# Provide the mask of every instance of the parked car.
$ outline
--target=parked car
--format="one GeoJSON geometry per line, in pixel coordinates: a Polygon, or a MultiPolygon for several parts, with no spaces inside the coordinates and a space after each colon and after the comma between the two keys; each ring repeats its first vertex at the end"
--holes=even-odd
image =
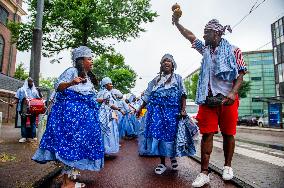
{"type": "Polygon", "coordinates": [[[257,126],[258,124],[257,119],[258,121],[258,117],[256,116],[251,115],[248,115],[240,117],[238,119],[238,124],[240,125],[244,124],[250,126],[257,126]]]}
{"type": "Polygon", "coordinates": [[[186,111],[189,116],[193,121],[193,122],[197,123],[196,117],[197,115],[199,106],[193,102],[187,100],[186,103],[186,111]]]}
{"type": "Polygon", "coordinates": [[[263,115],[262,114],[258,120],[258,126],[261,127],[268,126],[269,124],[269,122],[268,115],[266,114],[263,115]]]}

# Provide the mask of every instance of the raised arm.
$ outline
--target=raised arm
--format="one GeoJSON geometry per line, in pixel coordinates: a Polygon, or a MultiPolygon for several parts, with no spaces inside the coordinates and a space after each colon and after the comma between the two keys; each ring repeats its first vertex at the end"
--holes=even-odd
{"type": "Polygon", "coordinates": [[[196,36],[189,30],[182,26],[179,22],[179,18],[178,18],[173,15],[172,18],[172,20],[174,24],[178,29],[182,35],[192,43],[193,43],[196,38],[196,36]]]}

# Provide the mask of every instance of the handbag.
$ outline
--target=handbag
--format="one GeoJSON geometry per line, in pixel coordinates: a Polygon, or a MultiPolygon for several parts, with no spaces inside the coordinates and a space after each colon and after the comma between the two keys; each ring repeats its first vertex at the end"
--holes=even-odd
{"type": "Polygon", "coordinates": [[[210,95],[206,97],[205,105],[209,106],[210,107],[215,107],[220,106],[224,103],[222,103],[223,101],[226,97],[220,93],[219,93],[215,96],[211,95],[213,94],[208,94],[210,95]]]}

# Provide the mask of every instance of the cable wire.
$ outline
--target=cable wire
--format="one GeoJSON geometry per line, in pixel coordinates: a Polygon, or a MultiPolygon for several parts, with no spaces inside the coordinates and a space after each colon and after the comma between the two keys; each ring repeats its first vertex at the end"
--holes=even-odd
{"type": "Polygon", "coordinates": [[[264,0],[258,4],[257,5],[258,1],[259,0],[256,0],[256,1],[252,7],[251,8],[248,14],[245,15],[240,21],[235,24],[232,28],[233,29],[237,26],[246,18],[255,10],[262,4],[267,0],[264,0]]]}

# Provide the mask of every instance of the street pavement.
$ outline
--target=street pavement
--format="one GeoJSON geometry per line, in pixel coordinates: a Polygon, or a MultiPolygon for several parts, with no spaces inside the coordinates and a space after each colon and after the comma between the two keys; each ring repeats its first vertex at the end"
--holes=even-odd
{"type": "MultiPolygon", "coordinates": [[[[159,159],[154,157],[139,157],[137,151],[137,140],[123,140],[121,143],[121,150],[117,155],[106,158],[104,170],[97,172],[83,171],[78,181],[86,183],[88,188],[102,187],[121,188],[131,188],[135,187],[140,188],[182,188],[191,187],[192,182],[198,174],[200,170],[200,164],[191,158],[186,157],[178,158],[179,169],[176,171],[171,170],[170,161],[166,161],[169,168],[163,175],[157,175],[154,173],[154,169],[159,162],[159,159]]],[[[229,182],[224,182],[218,174],[212,172],[210,175],[211,180],[210,184],[203,187],[224,188],[222,187],[231,188],[238,187],[229,182]]],[[[61,182],[57,176],[51,183],[52,186],[48,185],[45,187],[59,187],[61,182]]]]}
{"type": "Polygon", "coordinates": [[[42,165],[34,162],[30,159],[39,145],[35,142],[18,143],[20,136],[20,128],[14,128],[14,125],[2,125],[0,139],[0,188],[31,188],[38,181],[42,180],[46,178],[48,174],[51,174],[59,170],[51,163],[42,165]]]}
{"type": "MultiPolygon", "coordinates": [[[[283,149],[284,143],[284,130],[267,129],[263,129],[255,127],[238,127],[236,138],[236,142],[235,153],[233,159],[232,166],[237,177],[253,187],[259,187],[264,188],[268,187],[279,188],[284,188],[284,153],[283,149]]],[[[216,135],[214,139],[214,146],[210,161],[214,165],[218,168],[222,168],[224,161],[222,146],[222,139],[221,135],[216,135]]],[[[200,151],[198,146],[197,156],[200,156],[200,151]]]]}
{"type": "MultiPolygon", "coordinates": [[[[121,140],[121,151],[115,156],[106,158],[104,170],[96,172],[83,171],[79,181],[86,183],[88,188],[97,187],[161,187],[191,187],[192,182],[199,172],[200,168],[200,164],[194,159],[185,157],[178,159],[179,165],[178,171],[172,171],[170,167],[163,175],[156,175],[153,170],[159,161],[159,159],[151,157],[140,157],[137,153],[137,140],[121,140]]],[[[284,153],[283,149],[284,141],[284,129],[279,131],[259,128],[238,127],[236,138],[236,152],[235,152],[232,165],[237,179],[246,183],[241,186],[282,188],[284,186],[284,167],[284,153]]],[[[22,144],[17,142],[21,131],[11,126],[2,126],[2,132],[0,136],[0,154],[4,153],[8,156],[10,156],[10,160],[4,161],[0,157],[0,188],[19,187],[33,187],[37,186],[44,187],[60,187],[61,181],[55,173],[59,171],[52,163],[43,165],[37,164],[30,159],[39,144],[32,142],[22,144]]],[[[211,159],[211,165],[217,168],[220,172],[223,165],[222,136],[217,134],[214,139],[214,147],[211,159]]],[[[211,179],[210,185],[204,187],[241,187],[230,181],[226,182],[223,181],[219,174],[213,171],[209,174],[211,179]]],[[[198,146],[197,159],[200,154],[198,146]]],[[[171,166],[168,160],[166,165],[171,166]]]]}

